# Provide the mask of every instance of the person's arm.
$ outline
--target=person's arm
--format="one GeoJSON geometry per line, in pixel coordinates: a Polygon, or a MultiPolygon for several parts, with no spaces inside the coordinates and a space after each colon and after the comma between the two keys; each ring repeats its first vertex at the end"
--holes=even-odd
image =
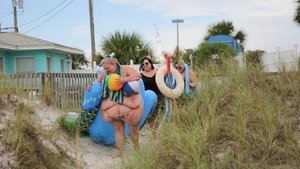
{"type": "Polygon", "coordinates": [[[123,67],[122,65],[123,72],[125,76],[120,78],[120,83],[123,83],[131,81],[138,80],[141,78],[141,74],[133,68],[129,66],[124,65],[123,67]]]}
{"type": "Polygon", "coordinates": [[[189,83],[190,87],[196,87],[198,83],[198,79],[195,73],[191,70],[189,72],[189,83]]]}
{"type": "Polygon", "coordinates": [[[106,74],[104,70],[103,72],[102,72],[98,75],[97,80],[98,82],[102,82],[106,74]]]}

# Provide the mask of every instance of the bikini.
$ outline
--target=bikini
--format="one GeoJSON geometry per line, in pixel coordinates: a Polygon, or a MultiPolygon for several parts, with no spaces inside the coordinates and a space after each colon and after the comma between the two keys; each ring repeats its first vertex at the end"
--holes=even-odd
{"type": "Polygon", "coordinates": [[[129,115],[129,113],[125,113],[117,115],[110,115],[105,112],[103,112],[104,114],[112,120],[122,120],[123,119],[129,115]]]}

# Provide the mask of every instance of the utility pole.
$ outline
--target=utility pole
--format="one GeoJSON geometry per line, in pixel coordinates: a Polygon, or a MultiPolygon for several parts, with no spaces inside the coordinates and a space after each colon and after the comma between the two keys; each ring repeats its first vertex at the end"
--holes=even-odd
{"type": "Polygon", "coordinates": [[[18,28],[17,17],[17,6],[18,4],[20,10],[21,9],[23,8],[23,0],[18,0],[18,1],[16,0],[12,0],[13,11],[14,17],[14,32],[19,32],[18,28]]]}
{"type": "Polygon", "coordinates": [[[175,52],[178,57],[179,51],[179,23],[184,23],[184,20],[182,19],[176,19],[171,21],[173,22],[171,23],[176,23],[177,25],[177,43],[176,52],[175,52]]]}
{"type": "MultiPolygon", "coordinates": [[[[14,21],[14,32],[18,32],[18,28],[17,19],[17,11],[16,4],[15,6],[16,2],[14,5],[14,2],[13,3],[13,7],[14,21]]],[[[15,1],[16,0],[12,0],[14,1],[15,1]]]]}
{"type": "MultiPolygon", "coordinates": [[[[93,0],[89,0],[89,9],[90,21],[90,25],[91,41],[91,48],[92,60],[92,64],[95,59],[94,57],[96,56],[95,44],[95,40],[94,25],[93,7],[93,0]]],[[[94,66],[91,67],[94,69],[94,66]]]]}

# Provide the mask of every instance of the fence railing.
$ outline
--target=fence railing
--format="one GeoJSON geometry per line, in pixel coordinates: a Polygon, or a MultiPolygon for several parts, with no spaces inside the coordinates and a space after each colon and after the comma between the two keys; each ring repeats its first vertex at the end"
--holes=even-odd
{"type": "Polygon", "coordinates": [[[89,74],[85,73],[21,73],[23,74],[18,74],[0,75],[0,83],[1,87],[8,88],[15,88],[20,89],[25,92],[28,97],[32,99],[45,99],[49,101],[59,108],[66,109],[78,109],[81,107],[84,91],[88,85],[92,83],[96,79],[96,75],[93,73],[89,74]]]}

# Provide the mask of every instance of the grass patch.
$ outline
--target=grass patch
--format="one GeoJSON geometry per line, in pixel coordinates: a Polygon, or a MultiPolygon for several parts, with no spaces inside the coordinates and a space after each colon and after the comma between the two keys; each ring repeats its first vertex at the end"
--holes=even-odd
{"type": "Polygon", "coordinates": [[[201,85],[198,91],[189,96],[184,96],[177,100],[178,107],[173,107],[173,114],[172,119],[164,124],[160,131],[156,141],[148,146],[153,148],[147,148],[146,150],[130,159],[126,159],[126,165],[122,168],[130,168],[147,166],[142,168],[161,168],[165,169],[182,168],[216,168],[220,169],[235,168],[298,168],[300,164],[299,132],[300,98],[300,76],[298,71],[293,73],[283,71],[277,74],[268,74],[264,72],[258,67],[249,67],[242,71],[234,62],[226,61],[223,66],[209,65],[198,72],[201,85]]]}

